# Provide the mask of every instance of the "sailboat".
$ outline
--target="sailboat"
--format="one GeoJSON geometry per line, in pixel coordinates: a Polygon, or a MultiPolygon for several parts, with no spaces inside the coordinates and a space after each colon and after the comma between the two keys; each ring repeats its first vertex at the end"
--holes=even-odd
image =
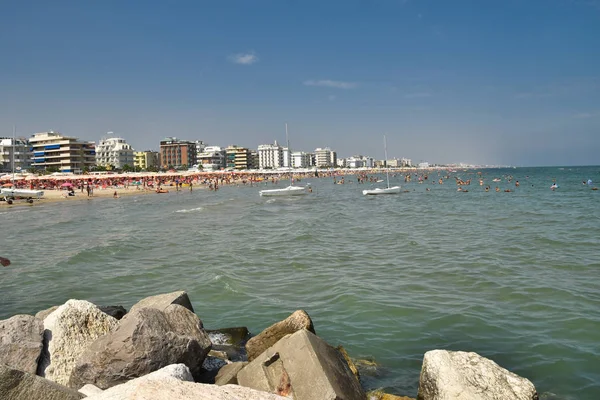
{"type": "MultiPolygon", "coordinates": [[[[400,186],[390,187],[389,178],[389,169],[386,164],[387,188],[381,188],[367,189],[362,191],[363,195],[369,195],[390,194],[395,194],[400,193],[400,186]]],[[[386,138],[384,134],[384,145],[385,161],[387,165],[387,147],[386,138]]]]}
{"type": "Polygon", "coordinates": [[[294,186],[293,174],[291,164],[291,151],[289,143],[288,128],[286,122],[285,126],[286,132],[286,139],[288,151],[288,155],[289,159],[288,161],[290,172],[290,184],[287,188],[273,189],[268,189],[259,191],[259,196],[291,196],[304,195],[307,193],[305,187],[299,186],[294,186]]]}
{"type": "Polygon", "coordinates": [[[33,198],[39,199],[43,196],[44,192],[40,190],[17,189],[14,185],[15,185],[15,169],[16,147],[16,127],[13,126],[12,158],[12,179],[13,187],[9,188],[0,188],[0,198],[5,201],[9,204],[12,204],[14,199],[19,198],[26,198],[28,203],[33,203],[33,198]]]}

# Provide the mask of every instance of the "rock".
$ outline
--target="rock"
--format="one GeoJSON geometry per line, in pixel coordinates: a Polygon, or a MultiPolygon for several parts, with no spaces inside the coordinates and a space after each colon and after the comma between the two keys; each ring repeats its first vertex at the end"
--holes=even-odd
{"type": "Polygon", "coordinates": [[[194,383],[190,380],[192,375],[184,364],[177,364],[168,366],[152,373],[106,390],[101,393],[88,397],[89,400],[161,400],[166,399],[189,400],[281,400],[286,399],[279,396],[233,385],[219,386],[194,383]]]}
{"type": "Polygon", "coordinates": [[[80,358],[71,375],[69,386],[75,388],[80,387],[87,383],[92,383],[102,389],[108,388],[145,375],[171,364],[182,363],[188,367],[195,379],[200,375],[202,364],[211,347],[211,342],[202,327],[201,321],[194,313],[182,306],[173,303],[162,311],[156,308],[134,308],[121,320],[117,329],[95,341],[80,358]]]}
{"type": "Polygon", "coordinates": [[[186,400],[289,400],[291,399],[284,397],[234,385],[219,386],[199,383],[185,382],[174,379],[155,380],[151,379],[138,378],[124,384],[116,386],[99,394],[88,397],[86,400],[161,400],[169,399],[186,400]]]}
{"type": "Polygon", "coordinates": [[[492,361],[472,352],[435,350],[425,353],[421,372],[417,400],[444,400],[448,399],[475,400],[538,400],[538,395],[534,386],[530,381],[504,369],[492,361]]]}
{"type": "Polygon", "coordinates": [[[367,393],[367,400],[414,400],[416,399],[404,396],[398,396],[386,393],[380,390],[376,390],[367,393]]]}
{"type": "Polygon", "coordinates": [[[127,312],[127,311],[124,307],[120,306],[98,306],[99,309],[103,312],[113,317],[118,320],[122,319],[123,317],[127,312]]]}
{"type": "Polygon", "coordinates": [[[56,310],[60,306],[53,306],[45,310],[40,311],[34,315],[34,316],[42,321],[50,314],[56,310]]]}
{"type": "Polygon", "coordinates": [[[131,313],[135,310],[143,308],[154,308],[163,311],[171,304],[177,304],[182,306],[194,313],[194,310],[187,294],[184,290],[175,292],[157,295],[148,297],[143,299],[134,305],[132,307],[129,312],[131,313]]]}
{"type": "Polygon", "coordinates": [[[84,395],[53,382],[35,375],[5,366],[0,364],[0,399],[7,400],[27,400],[31,399],[40,400],[78,400],[84,397],[84,395]]]}
{"type": "Polygon", "coordinates": [[[102,393],[103,391],[99,388],[94,385],[90,384],[87,384],[78,390],[79,393],[83,394],[87,397],[91,396],[95,394],[102,393]]]}
{"type": "Polygon", "coordinates": [[[286,319],[268,327],[256,336],[248,340],[245,347],[248,355],[248,361],[251,361],[261,354],[268,348],[272,346],[287,334],[292,334],[298,331],[305,329],[313,333],[315,333],[314,327],[311,319],[305,311],[301,310],[297,310],[286,319]]]}
{"type": "Polygon", "coordinates": [[[357,379],[360,379],[360,375],[358,369],[352,360],[343,346],[339,345],[337,349],[343,357],[344,359],[347,363],[350,369],[357,379]]]}
{"type": "Polygon", "coordinates": [[[244,346],[250,337],[249,330],[245,327],[235,327],[233,328],[226,328],[215,330],[208,330],[206,331],[212,343],[212,349],[215,351],[220,351],[226,353],[228,360],[235,361],[242,361],[247,359],[246,351],[244,346]]]}
{"type": "Polygon", "coordinates": [[[229,345],[238,346],[243,344],[250,338],[250,334],[247,327],[233,327],[231,328],[224,328],[213,330],[208,330],[206,331],[210,338],[213,345],[229,345]]]}
{"type": "Polygon", "coordinates": [[[284,337],[238,372],[237,377],[239,385],[291,397],[296,400],[364,400],[366,396],[358,380],[353,374],[340,352],[329,345],[323,340],[307,330],[302,330],[284,337]]]}
{"type": "Polygon", "coordinates": [[[43,333],[44,330],[42,321],[30,315],[16,315],[8,319],[0,321],[0,364],[4,364],[8,366],[28,373],[35,374],[37,369],[39,359],[42,351],[43,333]]]}
{"type": "Polygon", "coordinates": [[[116,319],[105,314],[96,306],[89,302],[81,300],[69,300],[44,319],[44,352],[38,366],[38,375],[63,385],[67,384],[73,368],[81,355],[97,338],[115,329],[118,324],[116,319]]]}
{"type": "Polygon", "coordinates": [[[228,364],[222,367],[218,372],[215,379],[215,384],[220,386],[230,384],[238,384],[237,376],[238,372],[246,366],[249,362],[233,362],[235,363],[228,364]]]}

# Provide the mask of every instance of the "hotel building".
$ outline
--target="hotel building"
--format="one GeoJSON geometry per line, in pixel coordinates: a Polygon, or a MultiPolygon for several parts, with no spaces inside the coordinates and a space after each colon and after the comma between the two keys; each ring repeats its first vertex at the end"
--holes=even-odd
{"type": "Polygon", "coordinates": [[[258,145],[259,167],[261,169],[275,169],[279,168],[284,167],[284,159],[283,148],[275,140],[274,144],[258,145]]]}
{"type": "Polygon", "coordinates": [[[159,153],[155,151],[146,150],[148,151],[144,151],[134,152],[134,166],[136,170],[143,170],[147,171],[148,169],[153,167],[157,169],[160,168],[159,157],[159,153]]]}
{"type": "Polygon", "coordinates": [[[96,165],[95,154],[95,146],[94,142],[84,142],[74,137],[68,137],[56,132],[51,131],[34,134],[29,140],[30,149],[33,154],[31,164],[32,168],[46,170],[50,168],[54,168],[61,172],[82,173],[84,169],[90,169],[96,165]]]}
{"type": "Polygon", "coordinates": [[[116,137],[106,138],[101,139],[96,147],[96,166],[111,167],[120,170],[126,165],[133,167],[134,165],[134,152],[131,146],[127,143],[125,139],[116,137]]]}
{"type": "Polygon", "coordinates": [[[15,172],[23,172],[30,168],[31,158],[27,141],[25,138],[0,138],[0,171],[5,172],[12,172],[14,167],[15,172]]]}
{"type": "Polygon", "coordinates": [[[174,137],[169,137],[164,139],[160,143],[160,163],[163,169],[171,167],[177,168],[182,167],[188,167],[194,164],[197,160],[196,143],[191,141],[181,140],[174,137]]]}

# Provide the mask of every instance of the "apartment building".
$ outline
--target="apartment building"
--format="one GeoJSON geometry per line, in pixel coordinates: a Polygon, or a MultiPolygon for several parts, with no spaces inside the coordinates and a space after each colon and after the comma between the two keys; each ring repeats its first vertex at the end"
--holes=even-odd
{"type": "Polygon", "coordinates": [[[34,134],[29,140],[30,148],[32,154],[31,168],[46,170],[50,168],[56,169],[60,172],[82,173],[86,169],[91,169],[96,165],[95,152],[95,142],[90,142],[80,141],[78,138],[65,136],[58,132],[51,131],[34,134]]]}

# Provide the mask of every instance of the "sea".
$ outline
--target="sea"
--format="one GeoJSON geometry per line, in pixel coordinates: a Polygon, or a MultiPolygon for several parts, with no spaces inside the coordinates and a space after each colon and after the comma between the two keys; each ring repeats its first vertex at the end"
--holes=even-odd
{"type": "Polygon", "coordinates": [[[345,184],[335,184],[332,177],[307,177],[297,184],[310,184],[314,192],[293,198],[260,198],[259,189],[276,187],[269,183],[252,186],[221,186],[217,192],[197,188],[170,193],[83,200],[0,207],[0,256],[9,258],[13,265],[0,269],[0,320],[19,313],[32,314],[72,298],[88,300],[96,304],[130,306],[146,296],[185,289],[207,330],[244,325],[255,334],[301,308],[312,317],[317,334],[333,346],[343,345],[353,359],[361,360],[363,385],[415,398],[424,353],[436,349],[471,351],[491,359],[503,367],[533,381],[542,399],[598,400],[600,396],[600,192],[591,188],[600,182],[600,167],[548,167],[433,171],[419,183],[424,171],[411,172],[410,183],[399,173],[390,174],[390,184],[403,187],[398,195],[362,196],[362,190],[386,184],[384,175],[378,175],[384,182],[357,184],[355,175],[346,175],[345,184]],[[457,192],[456,179],[472,182],[457,192]]]}

